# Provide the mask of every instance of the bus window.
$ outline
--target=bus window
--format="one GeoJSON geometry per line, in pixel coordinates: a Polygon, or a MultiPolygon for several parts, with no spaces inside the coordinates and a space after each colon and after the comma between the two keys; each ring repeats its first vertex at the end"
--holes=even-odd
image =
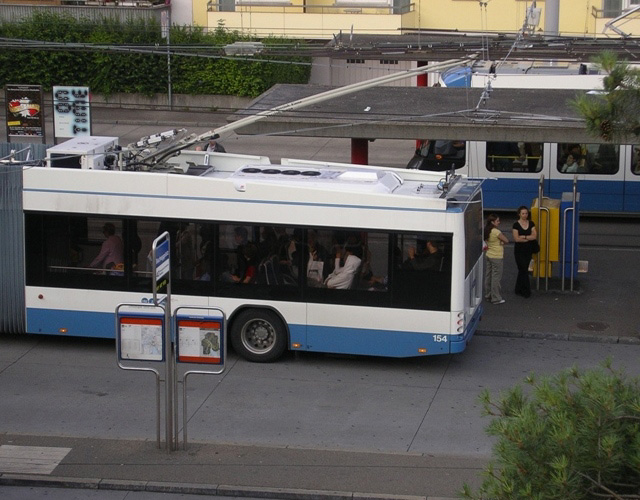
{"type": "Polygon", "coordinates": [[[294,298],[298,284],[301,264],[303,259],[302,229],[278,226],[239,225],[219,224],[216,269],[218,292],[226,296],[276,298],[294,298]],[[238,285],[252,285],[250,288],[238,285]]]}
{"type": "Polygon", "coordinates": [[[114,218],[56,215],[30,216],[27,222],[27,231],[34,237],[43,238],[42,248],[29,253],[29,259],[33,258],[33,262],[28,262],[29,266],[40,267],[40,271],[33,269],[27,274],[49,285],[62,286],[82,286],[88,288],[102,288],[111,289],[122,288],[127,264],[124,242],[122,219],[114,218]]]}
{"type": "Polygon", "coordinates": [[[420,142],[418,147],[414,156],[409,162],[406,168],[411,169],[434,171],[445,171],[452,168],[457,169],[462,168],[466,162],[466,142],[458,140],[437,140],[425,139],[420,142]]]}
{"type": "Polygon", "coordinates": [[[487,142],[486,153],[486,166],[488,171],[495,172],[539,172],[542,168],[542,144],[538,143],[512,142],[487,142]]]}
{"type": "Polygon", "coordinates": [[[619,169],[619,145],[609,144],[582,144],[575,143],[571,144],[558,144],[558,153],[557,166],[558,172],[572,174],[576,173],[581,174],[611,175],[617,173],[619,169]]]}
{"type": "Polygon", "coordinates": [[[398,247],[402,252],[402,261],[397,261],[392,278],[393,303],[395,307],[401,307],[442,311],[449,310],[451,290],[451,264],[452,242],[451,235],[435,233],[416,234],[403,234],[398,236],[398,247]]]}

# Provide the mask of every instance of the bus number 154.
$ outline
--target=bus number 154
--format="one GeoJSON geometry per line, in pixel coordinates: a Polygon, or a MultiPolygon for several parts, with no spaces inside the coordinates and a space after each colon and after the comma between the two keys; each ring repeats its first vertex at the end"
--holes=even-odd
{"type": "Polygon", "coordinates": [[[433,341],[438,343],[441,342],[448,342],[448,336],[446,335],[433,335],[433,341]]]}

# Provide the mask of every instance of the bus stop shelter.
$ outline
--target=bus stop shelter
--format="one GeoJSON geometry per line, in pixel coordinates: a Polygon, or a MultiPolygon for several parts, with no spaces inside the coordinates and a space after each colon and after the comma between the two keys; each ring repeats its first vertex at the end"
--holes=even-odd
{"type": "MultiPolygon", "coordinates": [[[[418,87],[381,86],[366,89],[298,109],[269,116],[236,130],[239,135],[288,135],[308,137],[350,138],[352,163],[368,164],[368,142],[377,139],[426,139],[453,140],[599,143],[604,141],[587,133],[584,121],[571,105],[571,101],[586,91],[537,89],[497,89],[490,91],[478,88],[418,87]]],[[[271,109],[333,88],[326,86],[279,84],[257,98],[245,109],[239,111],[229,118],[233,121],[271,109]]]]}

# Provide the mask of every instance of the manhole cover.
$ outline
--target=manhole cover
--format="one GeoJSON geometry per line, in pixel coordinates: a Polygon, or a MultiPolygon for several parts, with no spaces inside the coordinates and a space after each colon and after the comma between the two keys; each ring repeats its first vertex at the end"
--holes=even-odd
{"type": "Polygon", "coordinates": [[[581,322],[577,324],[578,328],[588,331],[603,331],[608,329],[609,325],[605,323],[601,322],[581,322]]]}

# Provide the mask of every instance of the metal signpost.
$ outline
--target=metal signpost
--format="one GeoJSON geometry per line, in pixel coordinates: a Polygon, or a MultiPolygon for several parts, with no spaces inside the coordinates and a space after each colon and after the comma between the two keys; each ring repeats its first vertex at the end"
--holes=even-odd
{"type": "Polygon", "coordinates": [[[152,243],[152,281],[153,303],[131,304],[120,304],[116,309],[116,347],[119,367],[126,370],[146,371],[153,372],[156,377],[156,406],[157,420],[156,431],[158,444],[160,448],[160,387],[161,377],[159,371],[151,367],[125,365],[124,362],[165,362],[165,417],[166,447],[169,452],[178,448],[178,417],[176,401],[177,387],[177,362],[199,365],[199,369],[185,371],[183,378],[183,424],[184,448],[187,449],[187,377],[192,374],[219,374],[224,371],[227,349],[226,316],[219,307],[181,306],[171,316],[171,245],[169,232],[164,232],[152,243]],[[123,312],[126,307],[135,311],[123,312]]]}
{"type": "Polygon", "coordinates": [[[159,371],[153,367],[135,366],[123,363],[138,362],[160,362],[165,361],[165,332],[169,327],[162,307],[148,304],[120,304],[116,309],[116,348],[118,365],[122,370],[143,371],[154,373],[156,380],[156,432],[157,446],[161,448],[160,435],[160,383],[161,379],[159,371]],[[125,307],[134,311],[124,311],[125,307]]]}
{"type": "Polygon", "coordinates": [[[187,411],[187,377],[192,374],[221,374],[225,368],[227,340],[226,329],[226,316],[221,309],[213,307],[198,307],[184,306],[176,309],[175,314],[177,357],[177,362],[201,365],[201,369],[185,371],[183,378],[183,431],[184,449],[187,449],[188,436],[187,431],[188,416],[187,411]],[[181,309],[185,314],[178,314],[181,309]],[[191,310],[191,315],[185,312],[191,310]]]}
{"type": "MultiPolygon", "coordinates": [[[[153,301],[155,305],[164,307],[166,324],[171,326],[171,278],[170,235],[166,231],[155,239],[152,245],[152,281],[153,301]]],[[[165,415],[165,426],[167,449],[169,451],[176,449],[177,433],[174,432],[174,425],[178,424],[174,421],[175,405],[175,362],[171,328],[165,328],[165,398],[166,402],[165,415]]]]}

